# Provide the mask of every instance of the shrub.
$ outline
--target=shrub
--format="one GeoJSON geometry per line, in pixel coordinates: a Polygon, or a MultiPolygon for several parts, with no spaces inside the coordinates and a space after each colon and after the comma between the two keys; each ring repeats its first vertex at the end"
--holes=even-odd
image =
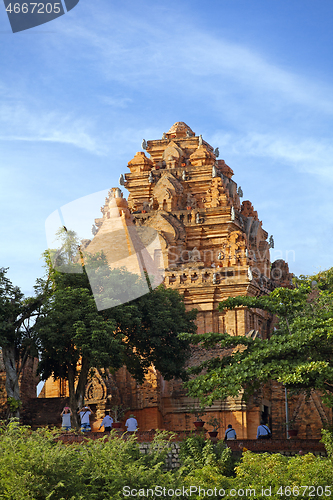
{"type": "Polygon", "coordinates": [[[82,460],[75,447],[67,447],[60,442],[54,442],[55,433],[46,429],[40,429],[33,433],[28,427],[20,427],[17,423],[13,422],[0,428],[0,499],[20,500],[41,499],[52,498],[52,500],[69,499],[83,500],[84,491],[80,482],[79,473],[82,464],[82,460]]]}
{"type": "Polygon", "coordinates": [[[183,465],[181,471],[183,475],[192,471],[208,466],[214,467],[221,474],[227,476],[233,475],[235,462],[233,458],[230,448],[226,447],[225,443],[220,441],[214,445],[211,440],[198,436],[192,436],[182,442],[180,450],[180,458],[183,465]]]}
{"type": "Polygon", "coordinates": [[[80,443],[66,444],[54,441],[59,432],[46,429],[32,430],[28,427],[20,427],[16,422],[7,426],[3,425],[0,429],[0,500],[116,500],[124,498],[123,487],[127,486],[136,490],[152,488],[156,485],[168,488],[176,488],[180,482],[171,471],[165,471],[165,459],[169,445],[166,433],[158,433],[147,455],[141,454],[135,436],[120,438],[113,433],[98,440],[90,440],[80,443]]]}
{"type": "Polygon", "coordinates": [[[124,498],[123,491],[124,486],[138,490],[152,488],[156,485],[168,488],[176,488],[177,479],[171,471],[165,471],[165,458],[168,451],[168,441],[166,437],[166,433],[158,434],[153,442],[147,455],[141,454],[135,436],[131,436],[127,439],[117,438],[111,434],[110,438],[102,440],[90,441],[82,447],[83,465],[82,470],[86,491],[86,498],[97,500],[111,499],[116,500],[124,498]]]}
{"type": "MultiPolygon", "coordinates": [[[[328,496],[328,490],[325,491],[325,487],[330,486],[333,481],[333,469],[331,460],[315,456],[310,453],[303,456],[286,457],[279,454],[256,454],[248,451],[243,454],[241,462],[236,468],[236,483],[237,488],[253,488],[256,492],[256,498],[266,498],[269,496],[271,500],[285,500],[291,497],[309,497],[310,490],[302,487],[312,486],[310,498],[322,498],[328,496]],[[267,495],[267,489],[271,489],[271,493],[267,495]],[[262,493],[266,489],[266,495],[262,493]]],[[[331,492],[333,495],[333,487],[331,492]]]]}

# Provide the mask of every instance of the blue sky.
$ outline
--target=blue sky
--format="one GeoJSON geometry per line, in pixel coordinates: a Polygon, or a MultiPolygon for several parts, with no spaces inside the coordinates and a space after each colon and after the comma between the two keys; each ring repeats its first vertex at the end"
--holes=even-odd
{"type": "MultiPolygon", "coordinates": [[[[128,172],[127,163],[141,148],[142,139],[158,139],[177,121],[184,121],[214,147],[219,147],[221,156],[234,171],[234,179],[244,190],[244,199],[251,200],[267,232],[274,235],[275,243],[271,258],[288,258],[291,271],[298,275],[314,273],[332,266],[333,222],[333,159],[332,126],[333,104],[332,38],[333,4],[331,0],[217,0],[175,2],[80,0],[79,4],[67,14],[45,25],[15,34],[11,33],[4,6],[0,5],[0,193],[1,233],[0,266],[9,267],[9,277],[29,295],[36,279],[43,274],[41,254],[46,249],[45,220],[55,210],[77,199],[118,185],[119,174],[128,172]]],[[[92,218],[100,216],[99,209],[104,200],[104,193],[92,218]]]]}

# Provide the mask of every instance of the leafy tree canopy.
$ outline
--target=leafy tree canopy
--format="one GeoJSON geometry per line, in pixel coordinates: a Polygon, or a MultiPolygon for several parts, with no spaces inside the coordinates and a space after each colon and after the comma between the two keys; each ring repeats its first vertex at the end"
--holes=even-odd
{"type": "Polygon", "coordinates": [[[50,376],[68,379],[71,408],[75,409],[83,404],[84,392],[90,368],[101,368],[116,370],[125,364],[137,381],[142,382],[149,367],[152,363],[166,379],[185,377],[184,364],[189,355],[189,340],[179,339],[178,334],[184,331],[193,333],[197,330],[193,321],[196,315],[196,311],[186,312],[183,300],[177,291],[167,290],[161,286],[147,293],[147,284],[144,279],[122,268],[111,270],[103,254],[84,256],[85,265],[63,258],[60,251],[56,259],[69,263],[71,270],[70,274],[57,271],[52,265],[52,255],[46,253],[46,259],[49,269],[49,278],[54,291],[43,307],[43,314],[36,323],[36,329],[40,343],[40,357],[39,372],[44,379],[50,376]],[[100,305],[105,300],[109,308],[98,311],[96,305],[96,298],[100,305]],[[137,299],[129,301],[133,294],[135,289],[137,299]],[[89,266],[89,280],[86,270],[89,266]]]}
{"type": "MultiPolygon", "coordinates": [[[[219,310],[242,308],[258,308],[268,311],[277,316],[279,322],[270,337],[265,339],[209,333],[192,337],[191,342],[206,348],[221,346],[222,355],[206,361],[190,370],[191,375],[197,375],[188,382],[190,395],[200,398],[203,404],[210,404],[217,399],[224,399],[228,396],[236,396],[241,392],[246,400],[263,383],[273,380],[283,383],[290,389],[295,391],[317,389],[322,391],[327,404],[333,405],[333,268],[312,277],[303,276],[295,281],[295,289],[277,288],[269,296],[255,297],[241,296],[227,299],[219,304],[219,310]]],[[[189,338],[186,334],[182,338],[189,338]]]]}
{"type": "MultiPolygon", "coordinates": [[[[36,287],[36,297],[25,298],[23,294],[19,288],[14,286],[6,275],[8,270],[7,268],[0,268],[0,345],[6,373],[6,389],[8,401],[13,403],[13,408],[18,409],[20,400],[19,381],[19,377],[29,356],[36,356],[36,341],[32,326],[36,317],[38,316],[43,299],[39,282],[36,287]]],[[[18,411],[12,412],[18,415],[18,411]]]]}

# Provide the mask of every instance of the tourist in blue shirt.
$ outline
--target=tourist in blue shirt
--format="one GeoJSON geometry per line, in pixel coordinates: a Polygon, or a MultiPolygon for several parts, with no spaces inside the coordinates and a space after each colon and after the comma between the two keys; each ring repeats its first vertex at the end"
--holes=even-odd
{"type": "Polygon", "coordinates": [[[270,439],[272,434],[271,433],[270,429],[267,426],[263,420],[261,420],[260,424],[257,429],[257,439],[270,439]]]}
{"type": "Polygon", "coordinates": [[[235,430],[233,429],[231,424],[229,424],[227,430],[225,431],[225,435],[224,440],[235,440],[237,438],[235,430]]]}

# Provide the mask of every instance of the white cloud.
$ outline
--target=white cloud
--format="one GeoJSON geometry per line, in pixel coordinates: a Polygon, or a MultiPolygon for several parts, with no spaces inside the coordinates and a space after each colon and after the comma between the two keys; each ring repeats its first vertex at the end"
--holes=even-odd
{"type": "Polygon", "coordinates": [[[247,96],[254,96],[267,103],[273,108],[281,102],[310,107],[330,116],[333,112],[332,89],[330,85],[318,81],[311,75],[300,74],[275,64],[269,60],[269,49],[259,51],[208,33],[187,21],[184,27],[184,19],[168,13],[154,24],[142,17],[135,18],[127,12],[126,17],[116,12],[108,16],[107,11],[103,11],[103,19],[93,12],[94,21],[89,18],[89,23],[72,25],[70,29],[66,29],[64,43],[68,43],[68,39],[80,40],[80,44],[85,46],[83,57],[109,79],[126,85],[131,88],[141,86],[157,89],[161,82],[166,92],[176,86],[178,92],[195,94],[198,98],[211,95],[222,104],[229,106],[225,95],[232,96],[236,85],[242,92],[242,100],[247,96]],[[101,29],[98,34],[92,29],[97,22],[101,29]]]}
{"type": "Polygon", "coordinates": [[[54,142],[68,144],[96,154],[106,154],[106,149],[102,142],[97,140],[89,129],[94,128],[94,123],[89,123],[70,114],[61,114],[60,112],[31,109],[20,103],[14,103],[12,104],[0,104],[0,140],[5,141],[27,141],[54,142]]]}
{"type": "Polygon", "coordinates": [[[118,108],[126,108],[133,101],[131,98],[125,97],[118,97],[102,96],[101,99],[102,102],[110,106],[118,108]]]}
{"type": "Polygon", "coordinates": [[[220,133],[213,136],[213,141],[222,148],[237,155],[257,157],[267,157],[274,161],[285,163],[294,167],[300,172],[320,176],[333,183],[333,146],[330,140],[310,138],[289,137],[269,134],[250,133],[243,137],[237,135],[220,133]]]}

